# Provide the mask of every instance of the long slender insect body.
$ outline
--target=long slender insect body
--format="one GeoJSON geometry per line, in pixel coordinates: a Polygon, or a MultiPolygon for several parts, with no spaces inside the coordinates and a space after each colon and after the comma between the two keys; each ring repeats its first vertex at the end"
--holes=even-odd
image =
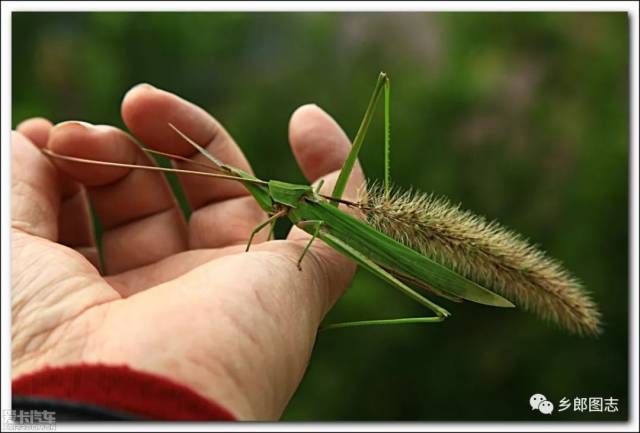
{"type": "Polygon", "coordinates": [[[323,220],[327,226],[327,231],[318,236],[324,240],[328,233],[332,238],[326,243],[331,243],[336,238],[349,243],[352,247],[365,255],[383,268],[392,269],[399,274],[411,275],[416,279],[422,281],[428,281],[430,285],[436,289],[457,297],[486,305],[504,307],[513,307],[512,303],[468,279],[461,279],[459,275],[434,261],[373,228],[364,222],[343,212],[324,201],[314,201],[306,199],[289,212],[288,216],[294,224],[307,220],[323,220]]]}
{"type": "MultiPolygon", "coordinates": [[[[456,297],[488,305],[502,307],[514,307],[511,302],[444,267],[372,228],[353,217],[339,210],[316,194],[310,186],[271,180],[268,185],[271,200],[291,209],[285,214],[292,222],[311,234],[318,237],[365,268],[390,282],[410,297],[428,307],[442,317],[449,316],[448,312],[415,292],[384,269],[389,268],[427,282],[437,290],[447,292],[456,297]],[[318,231],[304,223],[309,221],[323,221],[327,231],[318,231]]],[[[178,131],[181,135],[203,154],[209,154],[203,148],[178,131]]],[[[279,210],[272,207],[268,212],[272,214],[279,210]]],[[[256,229],[251,236],[255,235],[256,229]]]]}
{"type": "MultiPolygon", "coordinates": [[[[248,250],[256,233],[270,224],[272,232],[276,219],[285,217],[312,236],[298,260],[298,268],[315,239],[319,239],[417,302],[433,311],[436,316],[398,319],[371,320],[330,325],[325,328],[356,326],[440,322],[451,314],[412,288],[420,287],[446,299],[459,302],[465,300],[496,307],[513,307],[510,298],[575,332],[594,334],[599,333],[599,314],[594,304],[568,274],[557,263],[546,260],[542,253],[522,242],[512,242],[516,247],[510,258],[509,242],[512,238],[496,224],[484,225],[469,214],[456,213],[456,209],[437,201],[433,202],[421,195],[414,199],[391,192],[389,185],[389,80],[385,73],[381,73],[350,152],[346,159],[331,196],[327,196],[307,185],[298,185],[275,180],[265,181],[217,159],[173,125],[168,125],[211,162],[216,173],[99,162],[57,155],[47,150],[49,156],[89,163],[203,175],[241,182],[270,218],[254,228],[247,245],[248,250]],[[385,177],[382,189],[369,189],[368,195],[356,203],[341,198],[367,131],[377,101],[384,89],[385,99],[385,177]],[[365,222],[337,208],[340,203],[359,208],[366,216],[365,222]],[[513,275],[525,276],[520,280],[513,275]]],[[[178,160],[192,162],[187,158],[165,154],[178,160]]]]}

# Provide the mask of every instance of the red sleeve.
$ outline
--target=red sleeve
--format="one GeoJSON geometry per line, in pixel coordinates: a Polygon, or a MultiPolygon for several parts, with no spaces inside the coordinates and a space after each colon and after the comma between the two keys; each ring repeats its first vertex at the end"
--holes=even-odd
{"type": "Polygon", "coordinates": [[[48,368],[16,378],[12,384],[12,392],[14,396],[24,396],[53,398],[82,403],[87,403],[129,413],[153,420],[208,420],[231,421],[236,419],[230,412],[218,404],[206,399],[189,388],[163,377],[134,370],[124,366],[84,365],[73,365],[57,368],[48,368]]]}

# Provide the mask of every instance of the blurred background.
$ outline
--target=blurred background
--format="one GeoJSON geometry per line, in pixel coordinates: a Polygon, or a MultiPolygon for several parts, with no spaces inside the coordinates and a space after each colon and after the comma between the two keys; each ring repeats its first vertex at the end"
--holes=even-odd
{"type": "MultiPolygon", "coordinates": [[[[13,13],[13,126],[30,116],[44,116],[55,122],[71,119],[122,126],[118,107],[125,92],[136,83],[148,82],[197,103],[220,120],[240,144],[259,177],[305,183],[286,142],[289,115],[299,106],[313,101],[332,114],[353,139],[379,71],[385,70],[392,79],[392,176],[398,185],[436,192],[527,235],[581,278],[602,309],[605,333],[598,339],[574,337],[520,310],[504,310],[438,300],[454,314],[445,324],[349,329],[320,334],[307,374],[284,416],[284,420],[619,420],[627,418],[628,376],[628,50],[628,16],[624,13],[13,13]],[[557,406],[560,398],[599,397],[620,399],[617,413],[575,413],[572,408],[546,417],[531,410],[527,401],[533,393],[542,393],[557,406]]],[[[327,322],[422,315],[428,312],[365,272],[359,272],[350,289],[327,318],[327,322]]],[[[369,178],[382,177],[383,127],[380,107],[360,157],[369,178]]],[[[289,227],[280,225],[277,232],[282,236],[289,227]]]]}

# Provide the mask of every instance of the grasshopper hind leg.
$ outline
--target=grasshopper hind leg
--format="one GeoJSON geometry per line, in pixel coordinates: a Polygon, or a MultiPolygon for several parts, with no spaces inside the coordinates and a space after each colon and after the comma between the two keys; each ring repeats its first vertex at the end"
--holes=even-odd
{"type": "Polygon", "coordinates": [[[442,322],[447,316],[434,316],[432,317],[417,317],[393,319],[369,320],[361,321],[345,322],[330,324],[323,326],[321,326],[319,330],[321,331],[351,327],[366,326],[380,326],[391,325],[414,324],[435,323],[442,322]]]}
{"type": "Polygon", "coordinates": [[[361,252],[352,247],[340,239],[330,234],[321,234],[321,239],[336,249],[352,259],[361,266],[367,270],[390,284],[404,294],[434,312],[436,316],[392,319],[370,320],[330,324],[319,328],[323,330],[360,326],[387,325],[414,324],[423,323],[436,323],[441,322],[451,314],[446,310],[415,291],[392,274],[380,266],[361,252]]]}

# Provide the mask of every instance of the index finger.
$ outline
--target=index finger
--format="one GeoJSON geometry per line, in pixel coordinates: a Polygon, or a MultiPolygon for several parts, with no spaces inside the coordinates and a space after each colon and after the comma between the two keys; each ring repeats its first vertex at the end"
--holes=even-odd
{"type": "MultiPolygon", "coordinates": [[[[202,146],[217,158],[230,165],[251,172],[250,166],[241,150],[221,124],[201,108],[169,92],[158,89],[148,84],[141,84],[130,90],[126,95],[122,104],[122,117],[129,130],[147,146],[160,151],[191,158],[198,162],[210,164],[208,160],[169,127],[169,123],[174,125],[187,136],[202,146]]],[[[196,209],[211,203],[249,194],[238,182],[194,176],[178,176],[191,206],[196,209]]],[[[178,168],[194,169],[189,163],[176,162],[178,168]]]]}

